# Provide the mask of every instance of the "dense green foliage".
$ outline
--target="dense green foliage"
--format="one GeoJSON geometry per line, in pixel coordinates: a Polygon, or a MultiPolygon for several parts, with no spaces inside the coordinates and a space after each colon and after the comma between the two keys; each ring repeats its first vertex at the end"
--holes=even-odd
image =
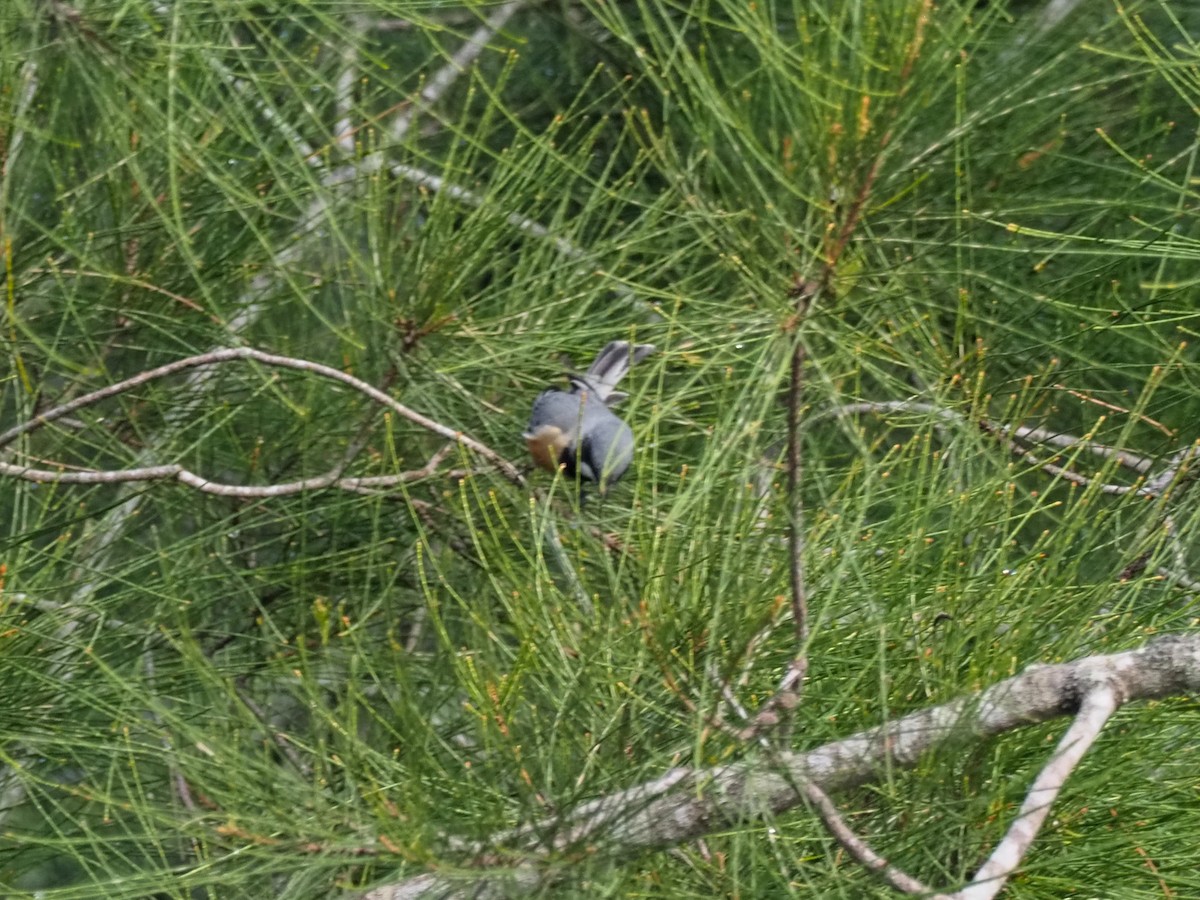
{"type": "MultiPolygon", "coordinates": [[[[1075,485],[1012,453],[981,421],[1080,435],[1164,462],[1197,438],[1196,293],[1200,9],[1165,2],[1064,4],[890,0],[572,0],[520,6],[463,72],[450,60],[498,7],[387,0],[279,3],[11,0],[0,20],[0,218],[5,270],[0,431],[148,368],[220,347],[247,346],[336,366],[515,461],[535,393],[615,337],[654,342],[660,351],[632,374],[624,410],[640,441],[634,469],[607,497],[574,503],[574,487],[538,473],[522,488],[466,449],[451,452],[439,472],[378,493],[325,490],[247,499],[207,494],[177,483],[55,484],[0,477],[0,885],[6,898],[315,898],[473,862],[460,846],[680,767],[754,757],[759,750],[712,726],[727,682],[751,712],[767,699],[795,650],[788,603],[785,394],[794,339],[806,347],[802,486],[811,626],[809,675],[790,745],[807,748],[988,685],[1029,665],[1139,645],[1151,634],[1193,627],[1196,514],[1185,487],[1155,499],[1103,494],[1100,483],[1133,483],[1115,461],[1070,449],[1058,462],[1097,480],[1075,485]],[[846,403],[907,401],[909,410],[835,415],[846,403]],[[804,280],[825,285],[802,318],[792,289],[804,280]]],[[[64,471],[177,463],[219,482],[266,486],[325,473],[378,476],[419,469],[446,441],[339,384],[310,374],[235,361],[145,383],[18,438],[0,461],[64,471]]],[[[1195,706],[1175,701],[1124,710],[1066,790],[1008,897],[1200,896],[1195,706]]],[[[1061,727],[1055,724],[933,754],[921,767],[837,799],[854,826],[895,863],[935,885],[961,885],[1002,834],[1061,727]]],[[[601,843],[564,856],[556,896],[889,897],[802,809],[778,821],[745,823],[673,854],[615,855],[601,843]]]]}

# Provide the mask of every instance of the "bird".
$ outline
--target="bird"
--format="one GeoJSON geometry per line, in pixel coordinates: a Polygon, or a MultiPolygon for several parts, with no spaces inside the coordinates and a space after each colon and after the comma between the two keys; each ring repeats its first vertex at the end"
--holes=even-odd
{"type": "Polygon", "coordinates": [[[628,396],[614,389],[630,369],[656,349],[652,344],[631,345],[628,341],[612,341],[601,350],[585,374],[569,376],[569,389],[551,387],[543,390],[534,401],[529,424],[523,435],[532,458],[539,467],[555,473],[561,467],[566,477],[597,484],[601,494],[623,476],[633,459],[634,443],[632,429],[609,408],[628,396]]]}

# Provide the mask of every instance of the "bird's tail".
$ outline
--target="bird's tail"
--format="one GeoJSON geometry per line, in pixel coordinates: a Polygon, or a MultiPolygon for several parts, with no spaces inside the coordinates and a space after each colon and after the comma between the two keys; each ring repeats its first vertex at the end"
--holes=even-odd
{"type": "Polygon", "coordinates": [[[594,391],[598,399],[610,405],[622,399],[626,396],[614,389],[633,365],[639,362],[655,350],[654,345],[648,344],[631,345],[626,341],[612,341],[601,350],[584,376],[572,379],[577,386],[594,391]]]}

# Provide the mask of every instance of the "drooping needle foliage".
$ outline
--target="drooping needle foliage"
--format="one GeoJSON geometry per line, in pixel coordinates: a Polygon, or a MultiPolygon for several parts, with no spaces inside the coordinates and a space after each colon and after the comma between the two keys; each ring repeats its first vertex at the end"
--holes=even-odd
{"type": "MultiPolygon", "coordinates": [[[[799,705],[780,734],[801,750],[975,691],[1032,665],[1122,649],[1195,625],[1197,519],[1185,451],[1200,435],[1200,379],[1196,378],[1200,7],[1174,3],[869,0],[567,0],[505,4],[9,0],[0,22],[1,433],[30,423],[0,450],[0,892],[41,898],[321,898],[424,875],[527,863],[513,831],[678,768],[771,757],[737,732],[768,700],[799,649],[808,661],[799,705]],[[538,473],[523,483],[452,435],[459,432],[524,468],[522,433],[536,393],[620,337],[658,346],[622,387],[639,450],[626,480],[602,498],[538,473]],[[446,431],[440,434],[341,381],[246,358],[143,381],[39,424],[39,417],[97,390],[186,357],[239,346],[326,365],[365,382],[446,431]],[[791,621],[788,526],[801,509],[809,622],[803,649],[791,621]],[[787,497],[787,410],[796,341],[802,348],[799,496],[787,497]],[[1175,483],[1147,495],[1114,490],[1166,471],[1175,483]],[[84,475],[159,466],[188,470],[128,479],[84,475]],[[274,493],[260,489],[332,473],[329,483],[274,493]]],[[[1008,897],[1200,895],[1195,706],[1173,701],[1124,709],[1069,782],[1008,897]]],[[[729,825],[672,852],[624,853],[620,834],[538,856],[554,896],[886,897],[891,891],[843,854],[804,807],[729,825]]],[[[1006,828],[1061,726],[939,748],[917,767],[835,798],[850,823],[897,866],[948,889],[967,881],[1006,828]]]]}

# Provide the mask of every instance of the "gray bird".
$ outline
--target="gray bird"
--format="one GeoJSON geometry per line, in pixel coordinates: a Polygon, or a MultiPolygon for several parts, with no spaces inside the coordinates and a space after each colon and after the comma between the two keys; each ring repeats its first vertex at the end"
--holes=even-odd
{"type": "Polygon", "coordinates": [[[651,344],[630,345],[627,341],[613,341],[604,347],[584,375],[571,375],[569,389],[547,388],[535,399],[529,424],[523,435],[535,464],[554,473],[562,465],[566,477],[597,483],[602,491],[622,477],[632,461],[634,445],[632,430],[609,407],[628,396],[614,389],[630,368],[655,350],[651,344]]]}

